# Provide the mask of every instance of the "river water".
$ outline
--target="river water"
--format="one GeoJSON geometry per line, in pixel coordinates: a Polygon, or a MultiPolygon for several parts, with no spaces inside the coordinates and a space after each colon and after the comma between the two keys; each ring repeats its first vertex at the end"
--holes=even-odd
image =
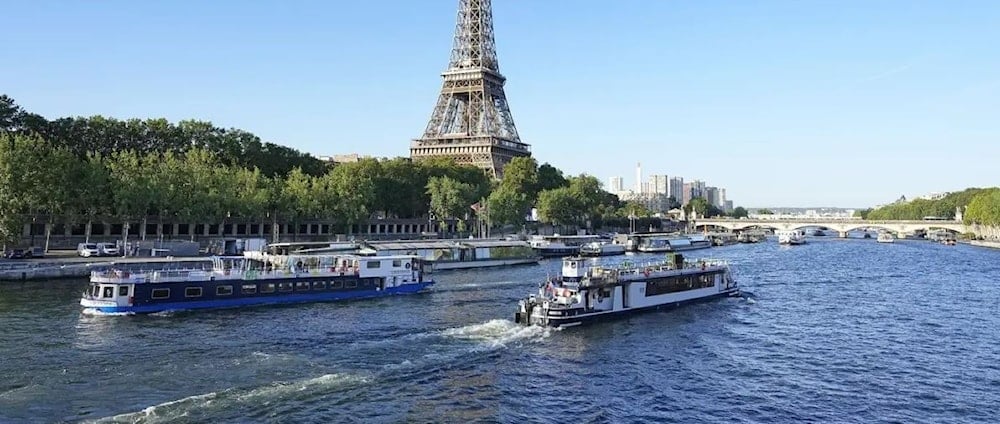
{"type": "Polygon", "coordinates": [[[86,281],[0,283],[0,422],[553,422],[603,423],[608,422],[999,422],[1000,414],[1000,251],[916,241],[878,244],[871,240],[812,239],[808,245],[785,247],[774,242],[716,248],[689,253],[731,260],[735,278],[753,297],[727,299],[560,331],[518,326],[511,321],[517,301],[560,265],[550,259],[536,266],[435,274],[439,282],[429,294],[363,301],[121,317],[82,316],[77,301],[86,281]]]}

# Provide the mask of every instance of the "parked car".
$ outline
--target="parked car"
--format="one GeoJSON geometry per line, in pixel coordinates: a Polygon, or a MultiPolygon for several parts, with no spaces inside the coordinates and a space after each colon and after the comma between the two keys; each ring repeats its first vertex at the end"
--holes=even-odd
{"type": "Polygon", "coordinates": [[[13,248],[15,249],[11,249],[4,253],[4,257],[8,259],[29,259],[33,256],[29,249],[17,248],[13,248]]]}
{"type": "Polygon", "coordinates": [[[96,243],[80,243],[78,245],[77,252],[79,256],[84,257],[100,256],[100,249],[96,243]]]}
{"type": "Polygon", "coordinates": [[[98,249],[101,256],[119,256],[120,252],[118,246],[113,243],[98,243],[98,249]]]}

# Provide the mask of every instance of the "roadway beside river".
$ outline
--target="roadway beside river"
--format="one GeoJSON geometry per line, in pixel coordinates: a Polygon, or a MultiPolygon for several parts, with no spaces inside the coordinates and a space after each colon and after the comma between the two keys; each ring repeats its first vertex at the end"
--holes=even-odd
{"type": "Polygon", "coordinates": [[[59,278],[81,278],[89,276],[92,271],[104,269],[112,265],[124,264],[130,267],[162,267],[166,264],[182,262],[199,261],[209,261],[210,257],[120,257],[116,256],[94,257],[79,257],[74,250],[54,250],[47,253],[45,257],[39,258],[11,260],[7,259],[0,260],[0,282],[5,281],[41,280],[59,278]]]}

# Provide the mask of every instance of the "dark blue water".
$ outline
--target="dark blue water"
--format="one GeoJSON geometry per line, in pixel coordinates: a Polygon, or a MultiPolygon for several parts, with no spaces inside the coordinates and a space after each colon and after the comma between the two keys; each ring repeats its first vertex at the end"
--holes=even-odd
{"type": "Polygon", "coordinates": [[[815,239],[805,246],[781,247],[775,244],[737,245],[691,253],[731,260],[735,277],[755,298],[724,300],[559,331],[517,326],[510,321],[517,301],[549,273],[556,274],[558,264],[470,272],[440,273],[433,294],[378,300],[129,317],[82,316],[77,301],[85,281],[0,284],[0,422],[531,422],[928,422],[1000,422],[1000,251],[908,241],[887,245],[868,240],[815,239]]]}

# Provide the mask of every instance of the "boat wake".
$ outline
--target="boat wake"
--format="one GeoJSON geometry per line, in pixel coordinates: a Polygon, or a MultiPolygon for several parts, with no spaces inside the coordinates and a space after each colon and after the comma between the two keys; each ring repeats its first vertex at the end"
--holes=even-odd
{"type": "MultiPolygon", "coordinates": [[[[171,422],[183,419],[192,420],[236,410],[255,410],[297,398],[322,396],[337,391],[365,385],[380,380],[399,380],[402,374],[406,375],[435,373],[442,369],[468,363],[470,354],[479,354],[497,351],[516,343],[528,343],[542,340],[550,336],[556,329],[545,327],[518,325],[509,320],[495,319],[487,322],[412,335],[422,338],[438,338],[447,343],[442,350],[404,360],[398,363],[385,365],[372,372],[331,373],[312,378],[290,381],[282,381],[251,388],[234,388],[186,397],[158,404],[137,411],[89,421],[93,423],[150,423],[171,422]]],[[[259,361],[282,360],[287,358],[255,351],[250,357],[259,361]]]]}
{"type": "Polygon", "coordinates": [[[193,414],[210,413],[214,411],[224,411],[236,409],[241,405],[250,408],[265,406],[278,399],[286,399],[299,393],[305,393],[311,395],[320,394],[350,386],[364,384],[371,380],[369,376],[350,374],[326,374],[318,377],[288,382],[278,382],[250,389],[232,389],[191,396],[151,406],[139,411],[102,418],[87,422],[94,423],[160,423],[172,422],[184,418],[194,419],[193,414]]]}

